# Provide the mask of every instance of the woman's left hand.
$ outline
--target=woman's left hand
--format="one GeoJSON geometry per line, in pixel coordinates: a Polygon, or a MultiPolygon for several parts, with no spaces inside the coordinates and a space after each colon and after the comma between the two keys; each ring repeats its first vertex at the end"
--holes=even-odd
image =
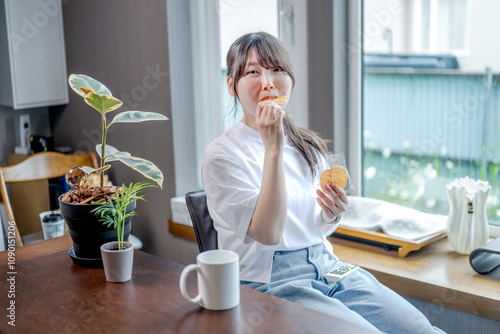
{"type": "Polygon", "coordinates": [[[349,201],[347,196],[343,189],[334,183],[325,185],[326,193],[319,189],[316,192],[318,196],[316,199],[317,203],[319,204],[323,211],[324,219],[328,220],[332,220],[344,212],[345,212],[349,201]]]}

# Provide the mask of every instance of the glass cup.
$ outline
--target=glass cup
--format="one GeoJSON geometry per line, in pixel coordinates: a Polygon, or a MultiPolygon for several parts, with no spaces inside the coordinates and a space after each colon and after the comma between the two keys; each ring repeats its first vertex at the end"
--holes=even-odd
{"type": "Polygon", "coordinates": [[[44,238],[45,240],[61,236],[65,234],[65,223],[62,215],[53,211],[46,211],[39,214],[43,231],[44,238]]]}

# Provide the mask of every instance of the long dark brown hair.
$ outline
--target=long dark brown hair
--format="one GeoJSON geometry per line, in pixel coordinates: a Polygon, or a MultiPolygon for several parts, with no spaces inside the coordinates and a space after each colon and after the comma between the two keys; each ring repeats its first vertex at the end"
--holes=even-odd
{"type": "MultiPolygon", "coordinates": [[[[236,88],[238,82],[242,76],[246,63],[249,50],[253,47],[256,52],[259,64],[266,69],[280,67],[291,77],[294,87],[295,83],[295,79],[292,67],[292,63],[289,55],[283,44],[276,37],[264,32],[257,32],[243,35],[234,42],[229,49],[226,59],[227,67],[227,76],[232,79],[233,88],[236,93],[235,100],[236,106],[238,94],[236,88]]],[[[314,166],[319,163],[318,158],[318,153],[325,154],[327,149],[327,140],[320,138],[318,134],[313,131],[297,127],[290,116],[283,119],[284,131],[293,146],[299,150],[309,166],[313,177],[315,176],[315,171],[314,166]]]]}

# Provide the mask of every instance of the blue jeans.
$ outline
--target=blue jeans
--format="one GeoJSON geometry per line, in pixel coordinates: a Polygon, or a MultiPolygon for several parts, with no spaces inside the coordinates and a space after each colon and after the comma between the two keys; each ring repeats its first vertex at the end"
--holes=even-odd
{"type": "Polygon", "coordinates": [[[262,283],[242,281],[243,285],[268,294],[288,300],[314,310],[341,318],[370,328],[374,328],[387,333],[445,333],[439,329],[432,326],[425,316],[412,305],[393,291],[381,284],[369,273],[361,268],[353,272],[337,283],[328,283],[325,278],[325,274],[334,269],[343,265],[342,261],[338,261],[322,244],[294,251],[276,251],[274,256],[270,283],[262,283]]]}

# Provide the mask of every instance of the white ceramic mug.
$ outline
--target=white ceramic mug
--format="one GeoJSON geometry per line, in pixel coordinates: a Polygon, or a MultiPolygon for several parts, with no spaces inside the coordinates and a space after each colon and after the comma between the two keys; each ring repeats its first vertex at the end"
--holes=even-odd
{"type": "Polygon", "coordinates": [[[182,272],[180,278],[180,290],[183,297],[188,301],[192,303],[197,304],[206,309],[213,310],[226,310],[234,307],[238,305],[240,301],[239,259],[238,254],[232,251],[224,250],[210,250],[198,254],[196,258],[196,264],[191,264],[185,267],[182,272]],[[196,297],[192,298],[188,295],[186,287],[186,280],[190,272],[197,270],[198,294],[196,297]]]}

